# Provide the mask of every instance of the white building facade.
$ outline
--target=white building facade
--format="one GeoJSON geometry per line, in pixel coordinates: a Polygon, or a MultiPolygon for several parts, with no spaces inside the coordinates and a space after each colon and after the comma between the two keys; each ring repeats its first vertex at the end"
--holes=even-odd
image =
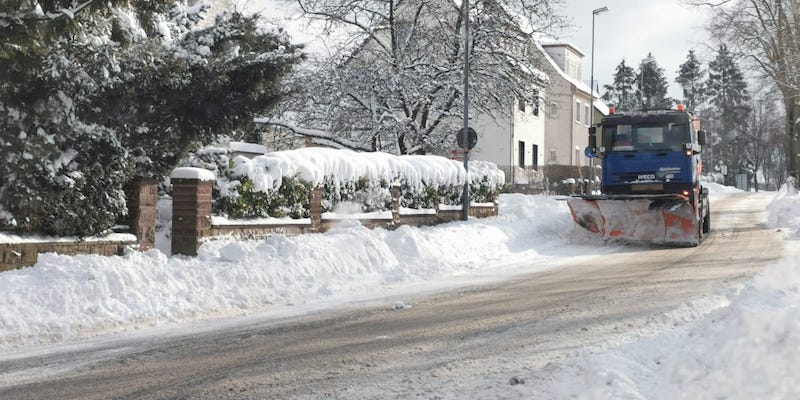
{"type": "Polygon", "coordinates": [[[479,133],[479,142],[470,154],[471,159],[485,160],[496,163],[506,174],[506,182],[526,184],[530,171],[539,170],[545,163],[545,134],[544,91],[540,90],[538,94],[538,104],[522,103],[515,99],[505,116],[495,118],[485,115],[478,115],[471,121],[471,125],[479,133]]]}
{"type": "Polygon", "coordinates": [[[608,107],[595,92],[593,105],[590,89],[582,80],[581,62],[584,54],[570,43],[551,42],[536,44],[544,57],[542,67],[551,79],[548,88],[549,96],[545,108],[546,120],[545,125],[546,163],[557,165],[588,166],[588,159],[584,154],[584,150],[588,145],[588,129],[592,120],[590,113],[594,112],[594,123],[598,123],[603,116],[609,113],[608,107]]]}

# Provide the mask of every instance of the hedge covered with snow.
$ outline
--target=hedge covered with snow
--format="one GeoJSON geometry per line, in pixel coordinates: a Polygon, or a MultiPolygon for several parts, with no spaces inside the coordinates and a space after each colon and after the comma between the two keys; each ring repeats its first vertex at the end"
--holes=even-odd
{"type": "MultiPolygon", "coordinates": [[[[433,208],[436,203],[454,205],[460,204],[462,190],[466,175],[462,162],[431,155],[411,155],[399,156],[379,152],[367,153],[325,148],[311,148],[274,152],[252,158],[232,156],[228,149],[207,147],[189,158],[187,165],[212,170],[216,176],[214,213],[234,218],[279,217],[289,216],[295,218],[308,217],[308,197],[313,187],[323,187],[323,212],[333,211],[341,204],[357,205],[361,212],[382,211],[390,209],[391,204],[390,185],[399,183],[401,190],[401,206],[412,208],[433,208]]],[[[482,203],[495,201],[505,182],[504,173],[493,163],[482,161],[472,161],[469,172],[471,201],[482,203]]]]}

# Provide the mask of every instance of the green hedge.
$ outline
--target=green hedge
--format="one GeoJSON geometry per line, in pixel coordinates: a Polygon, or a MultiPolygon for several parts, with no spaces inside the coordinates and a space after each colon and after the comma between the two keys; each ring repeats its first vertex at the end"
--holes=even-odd
{"type": "MultiPolygon", "coordinates": [[[[234,163],[229,150],[209,148],[189,157],[186,166],[200,167],[214,171],[218,177],[213,193],[214,201],[212,209],[214,214],[236,219],[274,217],[309,218],[309,198],[313,185],[297,176],[282,177],[282,182],[278,190],[258,191],[254,189],[254,183],[249,177],[237,175],[234,171],[234,163]]],[[[345,181],[336,181],[333,176],[326,176],[322,181],[322,212],[336,211],[339,206],[349,203],[357,204],[361,212],[390,211],[392,202],[390,189],[391,183],[385,180],[375,182],[366,177],[345,181]]],[[[447,205],[461,205],[462,185],[435,185],[425,182],[421,185],[411,185],[402,177],[396,177],[395,181],[400,183],[400,206],[415,209],[434,208],[436,203],[447,205]]],[[[502,189],[502,185],[491,185],[488,177],[482,176],[479,181],[470,183],[470,197],[472,202],[485,203],[494,202],[502,189]]]]}

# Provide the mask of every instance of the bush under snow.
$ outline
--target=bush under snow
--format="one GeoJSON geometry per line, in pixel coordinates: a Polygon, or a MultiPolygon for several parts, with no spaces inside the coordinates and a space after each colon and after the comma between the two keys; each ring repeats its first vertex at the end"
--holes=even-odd
{"type": "MultiPolygon", "coordinates": [[[[379,152],[367,153],[317,147],[275,152],[252,158],[237,156],[230,158],[228,150],[208,146],[189,159],[188,165],[210,169],[217,174],[216,188],[218,195],[215,212],[235,217],[277,217],[284,216],[301,217],[308,212],[302,208],[312,187],[323,187],[323,211],[329,211],[342,203],[359,203],[363,211],[377,211],[389,209],[391,199],[389,191],[391,185],[399,184],[401,188],[401,206],[415,208],[432,208],[436,202],[443,204],[459,204],[466,173],[461,162],[431,155],[411,155],[399,156],[379,152]]],[[[504,174],[494,163],[482,161],[470,162],[471,198],[473,202],[494,202],[506,180],[504,174]]]]}

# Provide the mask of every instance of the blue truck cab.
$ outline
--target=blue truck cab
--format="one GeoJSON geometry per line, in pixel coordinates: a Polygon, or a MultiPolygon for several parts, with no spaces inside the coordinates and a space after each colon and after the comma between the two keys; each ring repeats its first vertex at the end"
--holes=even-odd
{"type": "Polygon", "coordinates": [[[679,108],[678,110],[664,110],[611,114],[603,118],[600,124],[600,139],[601,145],[596,151],[601,160],[602,170],[601,193],[608,195],[656,194],[682,194],[687,196],[695,190],[699,190],[699,181],[702,167],[701,150],[706,138],[705,132],[700,130],[700,119],[692,114],[679,108]]]}
{"type": "Polygon", "coordinates": [[[652,110],[608,115],[597,125],[589,128],[589,152],[601,158],[602,173],[601,194],[574,195],[566,200],[576,224],[607,239],[658,244],[697,246],[710,230],[710,205],[707,189],[701,185],[702,160],[700,153],[706,142],[706,133],[700,129],[700,119],[679,106],[677,110],[652,110]]]}

